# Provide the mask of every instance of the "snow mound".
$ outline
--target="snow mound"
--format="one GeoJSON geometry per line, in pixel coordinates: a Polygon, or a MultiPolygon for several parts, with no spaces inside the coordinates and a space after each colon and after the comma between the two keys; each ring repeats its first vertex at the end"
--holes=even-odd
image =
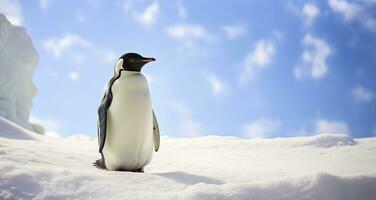
{"type": "Polygon", "coordinates": [[[178,195],[178,199],[192,199],[199,200],[214,199],[218,200],[237,199],[244,199],[261,200],[265,199],[282,200],[306,199],[319,200],[355,200],[359,199],[366,200],[374,200],[376,196],[376,177],[365,177],[359,176],[347,178],[343,178],[324,173],[320,173],[315,175],[305,177],[298,179],[275,181],[267,183],[245,184],[226,184],[218,186],[201,183],[188,188],[178,195]]]}
{"type": "Polygon", "coordinates": [[[11,139],[31,139],[35,140],[37,138],[36,134],[15,124],[1,117],[0,118],[0,137],[11,139]]]}
{"type": "Polygon", "coordinates": [[[308,139],[308,141],[303,142],[302,146],[313,146],[317,147],[328,148],[332,147],[339,146],[356,145],[357,143],[356,141],[346,135],[334,134],[319,134],[308,139]]]}
{"type": "Polygon", "coordinates": [[[31,40],[26,33],[24,28],[12,25],[1,12],[0,14],[0,116],[1,116],[27,129],[31,129],[29,122],[29,117],[32,106],[32,100],[36,93],[37,89],[31,80],[38,61],[38,55],[34,48],[31,40]]]}
{"type": "Polygon", "coordinates": [[[338,148],[324,148],[314,145],[295,145],[315,141],[322,136],[270,139],[244,139],[233,137],[210,136],[186,139],[162,138],[160,151],[156,153],[151,164],[146,167],[145,173],[117,172],[98,170],[92,166],[92,162],[99,157],[97,150],[97,141],[80,136],[69,138],[51,138],[41,135],[37,135],[1,118],[0,120],[0,199],[117,199],[222,199],[289,200],[293,199],[316,200],[374,200],[376,196],[376,144],[376,138],[356,139],[357,145],[349,145],[338,148]],[[8,139],[18,136],[26,136],[30,134],[38,136],[38,140],[28,140],[8,139]]]}

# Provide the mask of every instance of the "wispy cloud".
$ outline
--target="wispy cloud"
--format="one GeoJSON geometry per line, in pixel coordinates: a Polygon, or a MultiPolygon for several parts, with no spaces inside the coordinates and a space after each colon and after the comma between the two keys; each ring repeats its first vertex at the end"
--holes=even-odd
{"type": "Polygon", "coordinates": [[[316,134],[338,134],[350,134],[350,130],[346,122],[340,121],[329,121],[325,119],[318,119],[315,124],[316,134]]]}
{"type": "Polygon", "coordinates": [[[96,46],[91,42],[85,39],[77,34],[66,34],[61,37],[57,37],[48,39],[43,41],[42,45],[46,51],[51,53],[55,58],[60,58],[61,55],[65,53],[70,55],[72,59],[78,62],[83,62],[85,59],[84,53],[88,54],[88,56],[97,58],[104,62],[108,63],[115,62],[116,56],[114,52],[96,46]],[[72,50],[81,50],[78,52],[72,53],[72,50]]]}
{"type": "Polygon", "coordinates": [[[375,93],[372,91],[368,89],[361,86],[356,86],[352,91],[352,95],[355,102],[369,102],[375,98],[375,93]]]}
{"type": "Polygon", "coordinates": [[[319,15],[320,11],[318,7],[315,4],[311,3],[307,3],[303,5],[302,12],[306,19],[306,25],[308,26],[312,24],[317,16],[319,15]]]}
{"type": "Polygon", "coordinates": [[[125,0],[123,4],[123,10],[124,10],[126,14],[130,14],[133,19],[137,22],[143,26],[148,27],[150,27],[154,25],[157,21],[158,16],[160,11],[160,7],[158,2],[154,2],[148,5],[142,4],[141,3],[141,2],[125,0]]]}
{"type": "Polygon", "coordinates": [[[190,137],[203,135],[203,129],[201,123],[198,122],[192,118],[191,110],[183,103],[181,102],[175,102],[171,105],[177,113],[179,118],[179,123],[181,134],[185,136],[189,136],[190,137]]]}
{"type": "Polygon", "coordinates": [[[4,14],[11,23],[15,25],[22,25],[23,23],[23,21],[22,10],[18,0],[0,0],[0,13],[4,14]]]}
{"type": "Polygon", "coordinates": [[[53,56],[57,58],[61,56],[62,52],[66,51],[75,46],[78,46],[86,48],[92,48],[92,44],[78,35],[74,34],[67,34],[62,37],[58,38],[52,38],[47,40],[43,42],[43,46],[45,49],[53,54],[53,56]]]}
{"type": "Polygon", "coordinates": [[[42,118],[34,116],[31,116],[30,118],[30,122],[33,123],[37,124],[42,125],[45,130],[44,134],[48,136],[55,137],[60,137],[59,135],[59,131],[61,127],[61,126],[60,122],[54,119],[50,118],[42,118]]]}
{"type": "Polygon", "coordinates": [[[169,36],[174,38],[177,39],[187,40],[196,39],[202,40],[210,42],[216,40],[215,36],[207,31],[204,27],[198,24],[177,24],[167,28],[166,31],[169,36]]]}
{"type": "Polygon", "coordinates": [[[272,41],[271,41],[263,39],[257,42],[255,47],[252,51],[247,54],[243,64],[243,69],[239,79],[239,83],[243,84],[247,83],[254,78],[256,72],[265,68],[271,63],[274,55],[275,55],[276,51],[275,47],[272,41]]]}
{"type": "Polygon", "coordinates": [[[145,26],[151,26],[156,23],[157,16],[159,12],[159,4],[156,2],[155,2],[150,5],[138,16],[136,16],[136,18],[139,22],[145,26]]]}
{"type": "Polygon", "coordinates": [[[347,22],[355,21],[359,23],[367,29],[376,32],[376,20],[374,16],[370,10],[373,10],[373,7],[367,9],[366,3],[365,5],[359,3],[363,1],[357,1],[359,2],[354,1],[350,2],[345,0],[329,0],[328,3],[329,3],[329,7],[336,13],[340,14],[344,19],[347,22]]]}
{"type": "Polygon", "coordinates": [[[309,34],[306,34],[303,40],[304,50],[302,56],[301,63],[297,66],[293,70],[295,78],[300,79],[306,76],[310,76],[310,77],[315,79],[319,79],[325,76],[328,71],[327,60],[331,53],[331,49],[329,45],[324,41],[309,34]]]}
{"type": "Polygon", "coordinates": [[[212,48],[213,46],[217,47],[218,41],[217,37],[204,28],[201,24],[187,24],[181,23],[183,24],[176,24],[166,28],[165,30],[167,35],[172,38],[178,41],[179,45],[177,46],[177,50],[186,53],[193,55],[204,56],[204,57],[213,52],[218,51],[218,48],[212,48]]]}
{"type": "Polygon", "coordinates": [[[357,4],[348,2],[345,0],[329,0],[328,2],[331,9],[336,12],[340,14],[344,17],[346,21],[349,21],[354,19],[357,18],[362,10],[361,6],[357,4]]]}
{"type": "Polygon", "coordinates": [[[73,71],[69,73],[69,78],[73,81],[78,81],[79,79],[79,74],[76,72],[73,71]]]}
{"type": "Polygon", "coordinates": [[[236,25],[226,25],[222,27],[222,29],[225,33],[228,38],[233,39],[238,38],[247,34],[248,30],[246,26],[244,25],[238,24],[234,24],[236,25]]]}
{"type": "Polygon", "coordinates": [[[269,119],[265,118],[262,118],[251,121],[243,126],[243,129],[245,136],[252,138],[262,138],[270,136],[270,134],[274,132],[280,128],[281,124],[282,124],[280,120],[269,119]]]}
{"type": "Polygon", "coordinates": [[[220,80],[218,76],[214,74],[210,74],[208,77],[208,81],[212,89],[214,95],[217,95],[222,94],[226,92],[226,87],[222,80],[220,80]]]}
{"type": "Polygon", "coordinates": [[[312,25],[317,17],[318,17],[320,13],[320,9],[316,4],[311,2],[308,2],[302,5],[298,5],[291,3],[288,4],[288,9],[298,16],[302,18],[304,21],[305,26],[308,27],[312,25]]]}

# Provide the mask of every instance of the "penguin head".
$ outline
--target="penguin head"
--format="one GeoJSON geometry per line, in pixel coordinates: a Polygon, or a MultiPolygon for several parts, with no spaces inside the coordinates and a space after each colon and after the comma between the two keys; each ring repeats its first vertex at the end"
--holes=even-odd
{"type": "Polygon", "coordinates": [[[157,60],[154,58],[150,58],[144,57],[136,53],[126,53],[119,58],[119,60],[122,60],[122,68],[127,71],[133,71],[140,72],[142,68],[145,64],[157,60]]]}

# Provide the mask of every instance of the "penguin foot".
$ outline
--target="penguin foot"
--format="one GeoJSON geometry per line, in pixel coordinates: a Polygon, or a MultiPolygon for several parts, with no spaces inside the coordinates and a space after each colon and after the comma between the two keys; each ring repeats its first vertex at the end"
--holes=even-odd
{"type": "Polygon", "coordinates": [[[144,168],[139,168],[141,169],[138,169],[132,172],[140,173],[144,173],[144,168]]]}
{"type": "Polygon", "coordinates": [[[105,166],[103,158],[99,159],[98,159],[93,163],[93,167],[94,166],[99,169],[106,170],[106,166],[105,166]]]}
{"type": "Polygon", "coordinates": [[[132,170],[120,168],[115,171],[127,172],[142,173],[144,173],[144,168],[136,169],[137,170],[132,170]]]}

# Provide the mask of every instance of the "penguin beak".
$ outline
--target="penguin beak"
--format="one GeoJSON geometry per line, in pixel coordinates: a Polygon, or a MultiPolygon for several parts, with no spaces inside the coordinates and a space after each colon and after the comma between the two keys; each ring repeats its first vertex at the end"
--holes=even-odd
{"type": "Polygon", "coordinates": [[[157,60],[154,58],[145,58],[140,61],[147,63],[150,62],[157,60]]]}

